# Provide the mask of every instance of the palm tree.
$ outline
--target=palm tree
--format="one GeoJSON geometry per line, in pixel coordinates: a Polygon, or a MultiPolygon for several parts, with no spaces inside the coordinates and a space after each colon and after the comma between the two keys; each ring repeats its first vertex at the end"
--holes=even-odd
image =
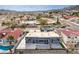
{"type": "MultiPolygon", "coordinates": [[[[7,39],[8,41],[10,46],[12,46],[12,42],[16,42],[15,41],[14,37],[10,35],[10,37],[9,35],[7,39]]],[[[10,53],[14,52],[12,50],[12,48],[9,48],[10,53]]]]}
{"type": "Polygon", "coordinates": [[[16,17],[14,17],[10,19],[12,23],[13,21],[15,24],[16,19],[15,21],[16,17]]]}
{"type": "Polygon", "coordinates": [[[60,18],[57,18],[57,22],[55,23],[60,24],[59,19],[60,18]]]}
{"type": "Polygon", "coordinates": [[[21,16],[19,17],[21,21],[23,20],[23,18],[22,20],[23,16],[21,16]]]}
{"type": "Polygon", "coordinates": [[[16,41],[15,40],[14,37],[10,35],[10,37],[9,35],[7,39],[9,43],[11,46],[12,42],[16,41]]]}

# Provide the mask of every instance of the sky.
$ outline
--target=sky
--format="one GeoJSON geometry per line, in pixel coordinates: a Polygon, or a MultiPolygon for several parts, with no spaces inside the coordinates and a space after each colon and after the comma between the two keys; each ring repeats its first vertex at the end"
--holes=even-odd
{"type": "Polygon", "coordinates": [[[68,5],[0,5],[0,9],[10,10],[23,11],[39,11],[48,10],[55,9],[59,9],[70,6],[68,5]]]}

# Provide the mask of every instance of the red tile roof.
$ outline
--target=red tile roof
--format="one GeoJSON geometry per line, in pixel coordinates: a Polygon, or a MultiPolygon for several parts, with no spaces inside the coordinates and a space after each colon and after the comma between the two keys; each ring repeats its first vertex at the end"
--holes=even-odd
{"type": "Polygon", "coordinates": [[[61,31],[63,33],[67,36],[79,36],[79,30],[75,30],[67,29],[60,29],[62,30],[57,30],[59,34],[61,31]]]}
{"type": "Polygon", "coordinates": [[[70,16],[64,15],[63,17],[68,19],[71,18],[79,18],[78,16],[70,16]]]}
{"type": "Polygon", "coordinates": [[[0,34],[4,33],[8,33],[3,37],[3,39],[7,39],[9,35],[10,36],[11,35],[15,38],[13,39],[18,39],[23,32],[20,28],[16,28],[13,30],[9,28],[10,29],[5,29],[0,31],[0,34]]]}

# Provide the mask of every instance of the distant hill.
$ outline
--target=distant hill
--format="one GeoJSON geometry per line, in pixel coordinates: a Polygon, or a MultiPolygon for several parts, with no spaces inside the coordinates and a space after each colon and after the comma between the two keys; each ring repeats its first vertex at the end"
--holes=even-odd
{"type": "Polygon", "coordinates": [[[64,8],[64,10],[79,10],[79,5],[71,5],[71,6],[64,8]]]}
{"type": "Polygon", "coordinates": [[[22,11],[10,10],[0,9],[0,15],[2,13],[3,14],[7,13],[5,14],[10,13],[37,13],[46,12],[53,11],[57,11],[70,10],[78,10],[79,12],[79,5],[71,5],[68,7],[66,7],[62,9],[56,9],[52,10],[54,9],[50,10],[40,11],[22,11]]]}

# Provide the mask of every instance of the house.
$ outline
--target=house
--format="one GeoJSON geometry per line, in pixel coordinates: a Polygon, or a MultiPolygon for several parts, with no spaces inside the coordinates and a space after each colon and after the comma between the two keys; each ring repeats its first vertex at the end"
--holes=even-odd
{"type": "Polygon", "coordinates": [[[19,41],[18,40],[18,39],[21,35],[22,37],[23,31],[19,28],[15,28],[14,30],[10,28],[6,29],[0,30],[0,43],[5,44],[5,43],[8,44],[6,43],[7,41],[8,36],[13,36],[15,40],[19,41]]]}
{"type": "Polygon", "coordinates": [[[68,45],[68,42],[69,44],[72,43],[76,46],[79,42],[79,30],[67,29],[59,29],[61,30],[57,30],[59,34],[60,34],[65,45],[68,45]]]}
{"type": "Polygon", "coordinates": [[[32,20],[28,21],[22,21],[22,24],[26,24],[26,27],[29,28],[36,28],[37,27],[37,23],[39,23],[35,20],[32,21],[32,20]]]}
{"type": "MultiPolygon", "coordinates": [[[[33,32],[29,32],[25,37],[25,49],[49,49],[58,48],[62,48],[61,43],[60,45],[61,41],[60,43],[60,38],[58,34],[53,31],[49,32],[43,32],[39,31],[35,31],[33,32]]],[[[19,48],[20,48],[20,47],[19,46],[19,48]]]]}

